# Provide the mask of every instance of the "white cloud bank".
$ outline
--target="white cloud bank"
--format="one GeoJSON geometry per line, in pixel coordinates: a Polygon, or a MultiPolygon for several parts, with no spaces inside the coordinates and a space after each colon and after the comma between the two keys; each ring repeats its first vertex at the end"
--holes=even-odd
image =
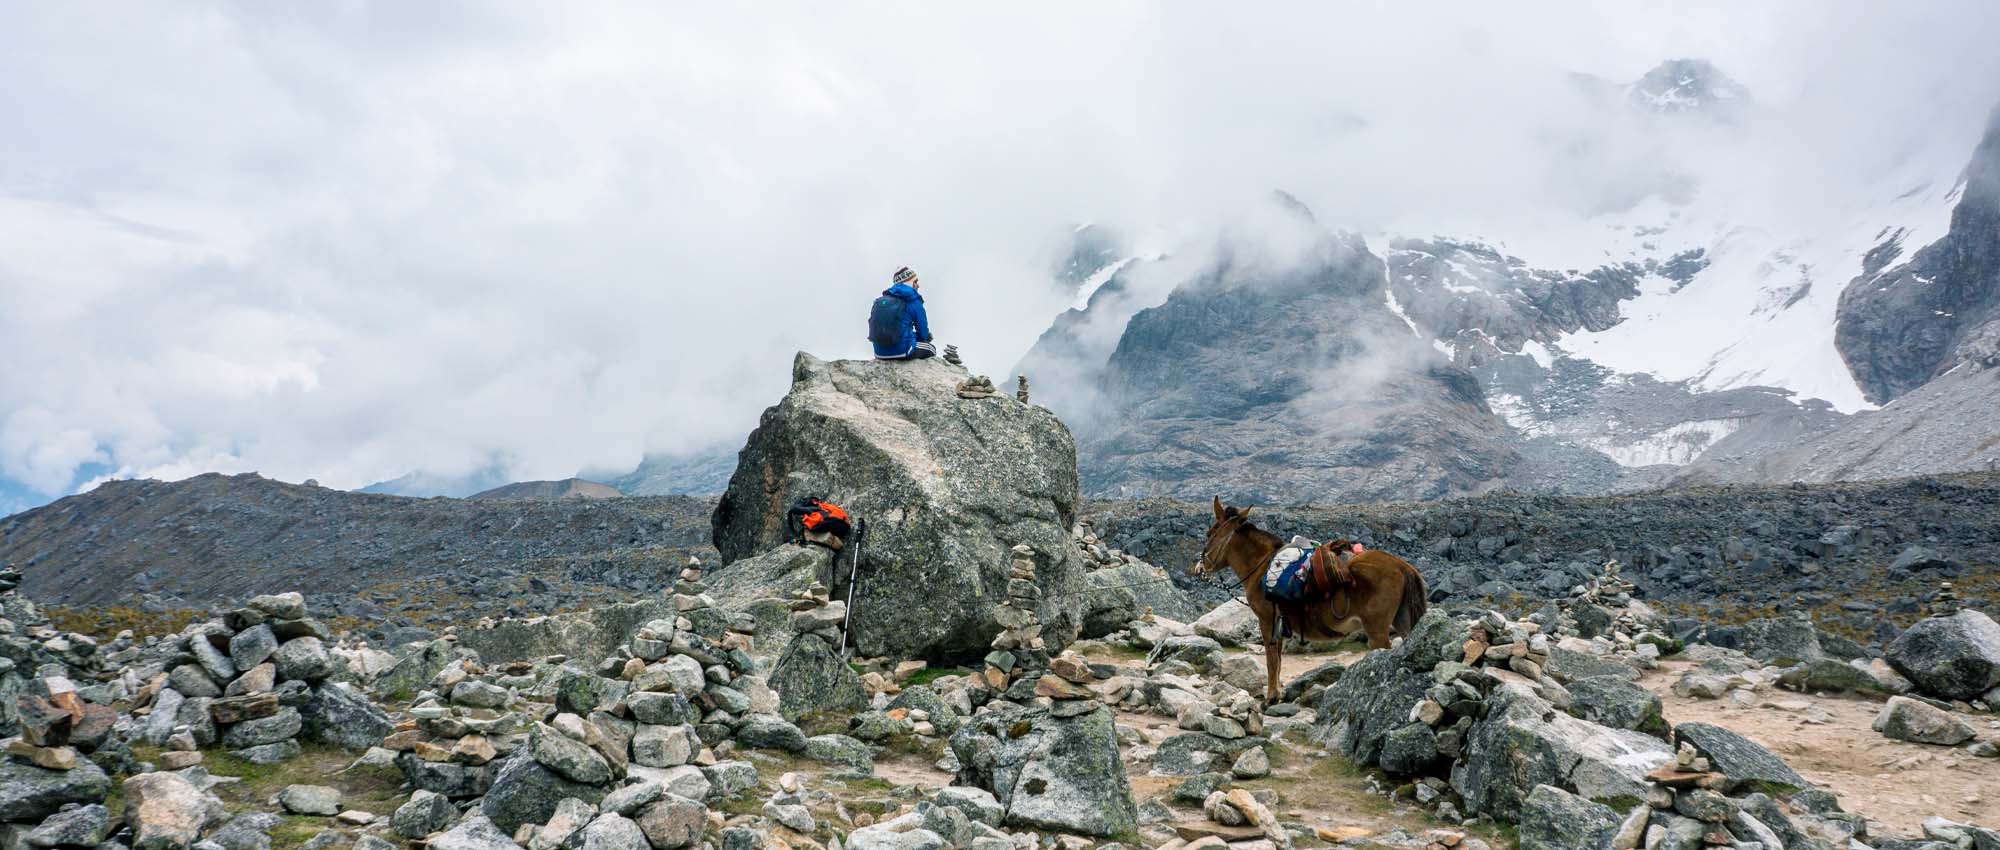
{"type": "Polygon", "coordinates": [[[1005,7],[466,3],[179,4],[102,7],[8,1],[0,43],[0,347],[0,483],[54,497],[102,475],[174,476],[241,469],[350,488],[420,468],[447,477],[499,465],[515,478],[558,477],[737,439],[784,389],[792,351],[860,355],[863,305],[899,264],[922,271],[938,332],[985,372],[1007,368],[1067,301],[1045,283],[1050,238],[1080,220],[1199,232],[1247,199],[1283,186],[1337,227],[1418,229],[1515,222],[1577,208],[1577,189],[1619,176],[1572,173],[1562,71],[1628,81],[1670,56],[1707,57],[1797,124],[1799,156],[1762,166],[1799,172],[1798,185],[1838,184],[1844,169],[1941,145],[1963,150],[2000,88],[1993,5],[1830,3],[1371,5],[1010,4],[1005,7]]]}

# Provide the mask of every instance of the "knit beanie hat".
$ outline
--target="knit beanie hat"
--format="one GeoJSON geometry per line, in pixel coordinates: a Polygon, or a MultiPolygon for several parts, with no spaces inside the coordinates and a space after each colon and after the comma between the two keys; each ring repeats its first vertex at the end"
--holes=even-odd
{"type": "Polygon", "coordinates": [[[893,276],[893,283],[898,284],[907,284],[917,279],[916,273],[906,266],[898,269],[893,276]]]}

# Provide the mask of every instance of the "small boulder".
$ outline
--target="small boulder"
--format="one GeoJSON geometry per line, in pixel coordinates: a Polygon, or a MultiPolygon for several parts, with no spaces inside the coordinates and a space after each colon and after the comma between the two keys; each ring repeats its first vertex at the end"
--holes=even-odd
{"type": "Polygon", "coordinates": [[[225,809],[221,801],[179,774],[156,772],[129,777],[122,785],[126,821],[134,827],[133,850],[187,850],[210,828],[220,823],[225,818],[225,809]]]}
{"type": "Polygon", "coordinates": [[[294,814],[326,816],[330,817],[339,813],[341,793],[338,789],[326,786],[294,784],[283,789],[278,796],[279,803],[287,811],[294,814]]]}
{"type": "Polygon", "coordinates": [[[1525,797],[1523,815],[1520,825],[1520,847],[1544,850],[1601,850],[1610,846],[1624,819],[1612,808],[1580,797],[1550,785],[1538,785],[1525,797]]]}
{"type": "Polygon", "coordinates": [[[1976,734],[1969,726],[1948,712],[1912,698],[1901,696],[1892,696],[1873,722],[1872,728],[1889,738],[1918,743],[1955,746],[1972,739],[1976,734]]]}
{"type": "Polygon", "coordinates": [[[1886,648],[1885,657],[1894,669],[1908,679],[1923,693],[1940,699],[1971,700],[2000,685],[2000,625],[1981,612],[1965,609],[1947,617],[1929,617],[1914,624],[1886,648]]]}

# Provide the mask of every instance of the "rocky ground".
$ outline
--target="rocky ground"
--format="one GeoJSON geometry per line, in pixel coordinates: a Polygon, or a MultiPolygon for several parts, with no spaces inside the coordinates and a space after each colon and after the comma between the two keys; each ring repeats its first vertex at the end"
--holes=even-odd
{"type": "MultiPolygon", "coordinates": [[[[1284,534],[1352,538],[1408,559],[1424,573],[1435,601],[1507,601],[1515,604],[1559,595],[1603,560],[1618,560],[1644,597],[1671,614],[1689,617],[1685,628],[1741,621],[1783,610],[1807,610],[1824,629],[1879,647],[1916,619],[1941,580],[1954,580],[1961,595],[1990,609],[2000,608],[2000,535],[2000,474],[1979,473],[1889,481],[1805,486],[1729,486],[1602,497],[1569,497],[1502,494],[1447,502],[1260,508],[1259,526],[1284,534]]],[[[1196,560],[1212,515],[1208,503],[1144,500],[1089,503],[1083,515],[1104,540],[1149,562],[1168,566],[1178,582],[1204,601],[1218,603],[1236,590],[1232,576],[1201,582],[1184,571],[1196,560]]]]}
{"type": "Polygon", "coordinates": [[[684,847],[1177,848],[1693,847],[1720,835],[1739,845],[1776,835],[1785,847],[1977,847],[2000,836],[1965,824],[2000,820],[2000,627],[1980,614],[1940,608],[1893,644],[1887,661],[1826,658],[1808,625],[1769,622],[1754,653],[1668,639],[1658,618],[1613,574],[1591,579],[1563,600],[1521,618],[1477,609],[1433,612],[1398,648],[1366,654],[1353,646],[1287,657],[1284,692],[1263,706],[1261,659],[1241,605],[1224,605],[1187,624],[1147,614],[1051,655],[1020,643],[1033,617],[1002,633],[979,669],[933,671],[920,661],[839,660],[844,605],[818,586],[774,600],[789,612],[777,632],[714,603],[700,573],[685,572],[670,599],[676,614],[637,625],[604,658],[483,659],[454,636],[385,649],[319,628],[298,594],[262,597],[166,640],[53,633],[17,593],[5,592],[3,689],[13,696],[0,772],[0,836],[33,847],[164,848],[432,847],[504,850],[568,847],[673,850],[684,847]]]}

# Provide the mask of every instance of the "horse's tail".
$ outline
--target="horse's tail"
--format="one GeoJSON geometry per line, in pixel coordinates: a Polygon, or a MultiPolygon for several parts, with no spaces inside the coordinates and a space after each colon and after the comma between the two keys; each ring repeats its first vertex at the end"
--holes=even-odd
{"type": "Polygon", "coordinates": [[[1404,635],[1410,634],[1416,623],[1428,611],[1427,586],[1421,574],[1413,567],[1406,564],[1402,593],[1402,598],[1393,620],[1393,629],[1396,633],[1404,635]]]}

